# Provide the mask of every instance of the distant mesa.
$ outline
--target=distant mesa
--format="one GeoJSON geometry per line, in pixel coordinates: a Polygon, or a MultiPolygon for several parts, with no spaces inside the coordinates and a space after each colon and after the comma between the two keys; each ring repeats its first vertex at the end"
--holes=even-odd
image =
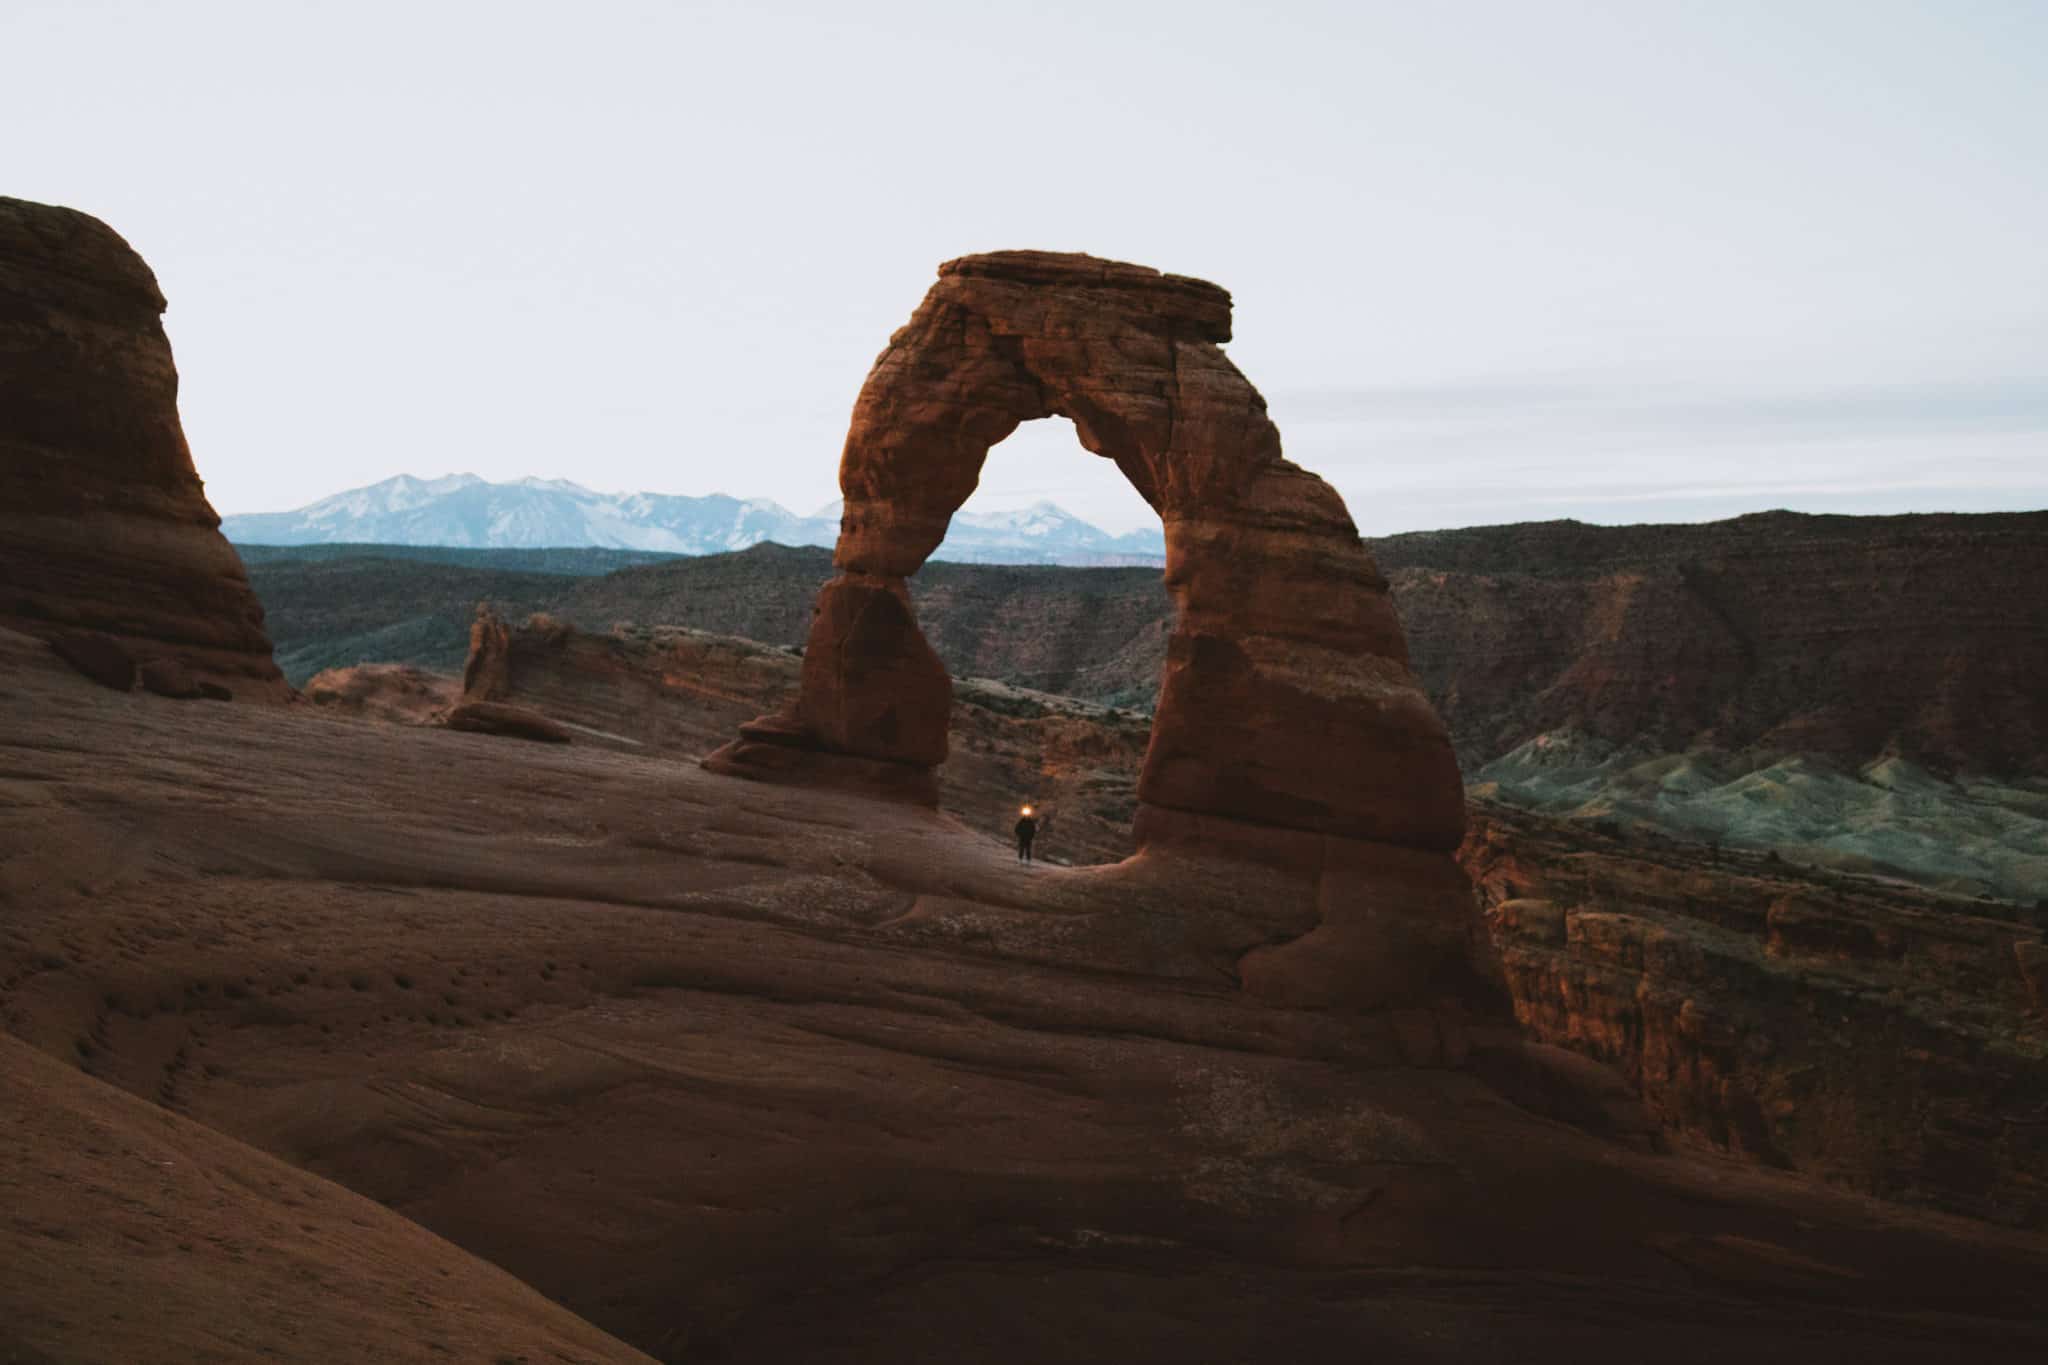
{"type": "Polygon", "coordinates": [[[166,696],[282,701],[292,694],[273,659],[263,612],[204,492],[178,419],[176,369],[159,319],[166,303],[146,263],[107,225],[73,210],[0,197],[0,626],[51,641],[87,675],[124,691],[138,680],[166,696]]]}
{"type": "MultiPolygon", "coordinates": [[[[566,480],[530,478],[495,484],[469,473],[429,479],[403,475],[331,496],[290,512],[232,515],[221,523],[230,540],[243,545],[374,544],[493,549],[539,549],[583,546],[682,555],[725,553],[769,542],[791,546],[832,546],[839,533],[840,505],[836,502],[804,517],[766,499],[741,499],[719,494],[695,497],[651,493],[601,494],[566,480]]],[[[952,561],[1100,566],[1164,563],[1165,542],[1155,527],[1112,536],[1047,501],[1024,509],[962,514],[939,554],[952,561]]]]}

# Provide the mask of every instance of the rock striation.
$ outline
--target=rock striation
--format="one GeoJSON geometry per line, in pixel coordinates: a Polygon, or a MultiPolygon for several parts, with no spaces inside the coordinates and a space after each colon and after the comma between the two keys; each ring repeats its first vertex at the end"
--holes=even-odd
{"type": "Polygon", "coordinates": [[[2048,1019],[2039,1010],[2045,915],[1883,883],[1801,871],[1771,857],[1715,853],[1638,830],[1601,835],[1584,826],[1481,803],[1460,857],[1487,907],[1487,925],[1518,1020],[1531,1037],[1582,1052],[1618,1069],[1663,1125],[1768,1165],[1789,1167],[1860,1191],[2034,1229],[2048,1220],[2048,1019]]]}
{"type": "Polygon", "coordinates": [[[757,771],[773,746],[927,771],[946,759],[947,671],[919,631],[905,582],[942,541],[951,517],[975,489],[987,451],[1023,422],[1060,414],[1072,420],[1086,449],[1113,460],[1165,523],[1168,587],[1177,608],[1141,788],[1140,842],[1209,837],[1199,822],[1218,819],[1441,854],[1456,846],[1463,827],[1458,769],[1443,727],[1416,684],[1386,586],[1335,491],[1285,459],[1262,398],[1219,348],[1230,336],[1230,296],[1213,284],[1086,256],[1018,251],[955,259],[875,364],[856,403],[839,473],[845,503],[834,578],[821,592],[806,647],[803,684],[793,705],[742,728],[743,739],[710,760],[722,771],[757,771]]]}
{"type": "Polygon", "coordinates": [[[159,319],[166,303],[147,264],[107,225],[73,210],[0,197],[0,625],[58,643],[65,656],[96,659],[91,675],[111,686],[156,678],[165,694],[279,701],[292,695],[272,657],[260,606],[203,490],[178,420],[176,369],[159,319]],[[126,669],[108,663],[117,653],[129,659],[126,669]]]}

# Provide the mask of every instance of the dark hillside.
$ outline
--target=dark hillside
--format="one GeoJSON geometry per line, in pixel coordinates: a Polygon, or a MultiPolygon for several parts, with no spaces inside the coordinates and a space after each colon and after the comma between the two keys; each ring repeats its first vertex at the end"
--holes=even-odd
{"type": "Polygon", "coordinates": [[[252,585],[263,604],[278,664],[295,687],[323,669],[367,662],[404,662],[437,671],[459,673],[467,650],[469,626],[478,600],[492,600],[506,615],[518,617],[549,607],[575,579],[560,574],[474,567],[383,554],[394,547],[376,547],[376,553],[313,555],[302,559],[250,557],[250,547],[241,547],[252,585]]]}
{"type": "Polygon", "coordinates": [[[455,566],[469,569],[528,572],[575,576],[598,576],[636,565],[658,563],[683,557],[662,552],[583,546],[536,548],[478,548],[358,543],[326,543],[307,545],[236,544],[236,549],[249,568],[307,564],[369,557],[455,566]]]}
{"type": "MultiPolygon", "coordinates": [[[[1849,517],[1774,512],[1697,525],[1609,527],[1553,522],[1410,534],[1371,542],[1407,628],[1414,665],[1472,771],[1535,737],[1567,729],[1643,750],[1795,750],[1854,765],[1891,752],[1938,770],[2038,775],[2048,764],[2048,512],[1849,517]]],[[[816,587],[832,574],[829,551],[764,544],[736,554],[660,560],[598,576],[566,577],[588,552],[441,552],[458,558],[437,565],[410,555],[245,551],[287,676],[299,682],[318,666],[392,660],[448,670],[460,662],[473,602],[488,597],[513,619],[540,609],[595,631],[620,622],[683,626],[791,646],[804,640],[816,587]],[[498,555],[557,555],[558,573],[514,572],[498,555]]],[[[1158,571],[930,563],[910,583],[924,630],[952,671],[1123,705],[1151,705],[1171,609],[1158,571]]]]}

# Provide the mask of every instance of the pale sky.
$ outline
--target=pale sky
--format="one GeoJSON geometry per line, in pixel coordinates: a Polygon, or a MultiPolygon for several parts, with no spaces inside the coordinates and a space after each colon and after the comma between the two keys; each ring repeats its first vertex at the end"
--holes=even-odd
{"type": "MultiPolygon", "coordinates": [[[[831,499],[848,412],[866,369],[948,257],[1003,247],[1081,250],[1215,280],[1236,295],[1235,361],[1267,396],[1289,456],[1334,482],[1366,533],[1570,516],[1600,522],[1694,520],[1780,506],[1820,512],[2048,507],[2048,0],[1390,3],[708,3],[113,3],[7,0],[0,7],[0,192],[85,209],[127,236],[163,281],[194,457],[220,512],[279,510],[398,473],[568,477],[598,489],[771,497],[803,513],[831,499]]],[[[1028,426],[992,456],[977,510],[1049,498],[1115,531],[1150,514],[1057,420],[1028,426]]]]}

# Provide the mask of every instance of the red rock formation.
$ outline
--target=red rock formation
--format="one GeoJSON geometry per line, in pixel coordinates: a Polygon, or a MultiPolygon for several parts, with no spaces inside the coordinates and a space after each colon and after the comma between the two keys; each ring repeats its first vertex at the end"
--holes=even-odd
{"type": "Polygon", "coordinates": [[[457,679],[404,665],[366,664],[348,668],[327,669],[309,679],[303,693],[309,702],[346,714],[407,725],[439,724],[460,699],[461,688],[457,679]]]}
{"type": "MultiPolygon", "coordinates": [[[[804,664],[793,649],[680,628],[619,628],[599,635],[540,615],[516,627],[483,610],[467,675],[488,680],[489,699],[536,711],[573,731],[577,743],[627,751],[699,758],[720,745],[755,712],[796,696],[804,664]]],[[[1149,730],[1144,716],[966,677],[956,685],[942,810],[987,835],[1007,836],[1020,798],[1029,798],[1048,818],[1038,851],[1052,864],[1093,865],[1115,862],[1130,856],[1135,785],[1149,730]]],[[[456,679],[399,666],[370,666],[321,673],[306,685],[308,699],[341,712],[419,725],[441,724],[461,689],[456,679]]],[[[903,765],[875,762],[881,779],[917,772],[903,765]]],[[[800,750],[771,749],[800,761],[800,750]]]]}
{"type": "Polygon", "coordinates": [[[471,628],[469,652],[464,666],[461,691],[463,699],[469,701],[491,701],[503,699],[510,691],[509,628],[489,602],[477,604],[471,628]]]}
{"type": "Polygon", "coordinates": [[[1624,839],[1501,807],[1476,806],[1461,860],[1489,907],[1486,918],[1518,1020],[1534,1038],[1585,1053],[1619,1069],[1660,1122],[1768,1164],[1788,1166],[1859,1190],[2029,1227],[2048,1223],[2048,1030],[2038,1006],[2047,959],[2039,925],[2024,911],[1876,883],[1808,874],[1766,857],[1720,854],[1642,833],[1624,839]]]}
{"type": "Polygon", "coordinates": [[[454,730],[524,739],[549,743],[570,743],[572,737],[567,729],[552,719],[530,708],[499,702],[465,702],[453,707],[445,721],[446,728],[454,730]]]}
{"type": "Polygon", "coordinates": [[[244,699],[282,700],[290,696],[263,628],[263,612],[205,497],[182,432],[176,406],[177,376],[159,318],[166,304],[148,267],[111,228],[79,212],[0,197],[0,624],[47,640],[87,630],[104,636],[141,666],[162,658],[183,666],[198,696],[206,683],[244,699]]]}
{"type": "MultiPolygon", "coordinates": [[[[1286,461],[1260,395],[1220,351],[1230,329],[1230,297],[1209,283],[1084,256],[1012,251],[947,262],[926,299],[876,363],[857,402],[839,473],[846,506],[835,562],[843,575],[823,591],[807,647],[802,693],[787,711],[759,722],[710,762],[721,771],[759,770],[765,745],[927,768],[944,758],[947,676],[918,633],[903,582],[941,542],[950,518],[975,488],[987,450],[1024,421],[1060,414],[1073,420],[1084,447],[1114,461],[1165,522],[1168,583],[1178,609],[1139,797],[1150,808],[1437,852],[1454,848],[1463,825],[1458,771],[1443,729],[1408,670],[1405,646],[1382,580],[1337,495],[1319,479],[1286,461]]],[[[1140,826],[1160,838],[1191,825],[1162,817],[1140,826]]]]}

